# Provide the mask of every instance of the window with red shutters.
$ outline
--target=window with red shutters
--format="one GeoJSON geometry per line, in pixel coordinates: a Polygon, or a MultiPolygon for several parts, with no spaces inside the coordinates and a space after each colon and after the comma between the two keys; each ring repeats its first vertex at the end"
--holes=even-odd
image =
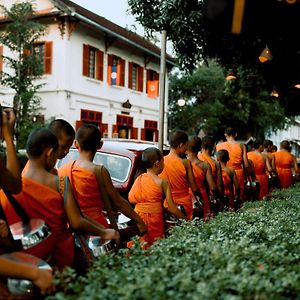
{"type": "Polygon", "coordinates": [[[137,64],[130,62],[129,63],[128,82],[128,86],[130,89],[142,92],[143,90],[143,74],[144,70],[143,67],[142,67],[137,64]]]}
{"type": "Polygon", "coordinates": [[[154,98],[158,97],[159,93],[159,74],[153,70],[148,69],[147,71],[147,75],[146,82],[147,82],[146,86],[146,90],[148,97],[153,98],[154,98]]]}
{"type": "Polygon", "coordinates": [[[125,60],[117,56],[108,54],[108,64],[107,81],[109,85],[124,86],[125,84],[125,60]]]}
{"type": "Polygon", "coordinates": [[[83,47],[83,65],[82,74],[87,77],[96,79],[98,80],[103,81],[103,63],[104,55],[103,51],[89,45],[84,44],[83,47]]]}

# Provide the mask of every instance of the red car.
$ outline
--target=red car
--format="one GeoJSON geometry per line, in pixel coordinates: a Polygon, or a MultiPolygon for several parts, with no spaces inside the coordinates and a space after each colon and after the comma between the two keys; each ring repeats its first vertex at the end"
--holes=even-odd
{"type": "MultiPolygon", "coordinates": [[[[144,171],[141,165],[141,157],[144,150],[149,147],[157,147],[157,144],[149,142],[124,139],[103,139],[103,146],[97,152],[94,158],[94,163],[104,165],[108,170],[111,176],[114,185],[121,195],[126,199],[128,199],[128,194],[135,179],[142,171],[144,171]]],[[[63,159],[58,161],[56,167],[58,168],[69,161],[77,158],[79,154],[76,148],[71,148],[67,156],[63,159]]]]}

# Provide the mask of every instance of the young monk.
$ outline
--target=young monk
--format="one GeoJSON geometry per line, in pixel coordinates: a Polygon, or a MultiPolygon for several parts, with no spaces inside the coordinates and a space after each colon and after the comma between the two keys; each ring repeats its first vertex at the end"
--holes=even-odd
{"type": "Polygon", "coordinates": [[[278,151],[273,153],[273,154],[275,158],[275,165],[279,178],[280,186],[281,190],[283,188],[287,188],[291,186],[293,182],[293,170],[295,173],[299,173],[299,169],[295,158],[290,152],[290,144],[287,140],[283,140],[280,144],[280,150],[278,151]]]}
{"type": "Polygon", "coordinates": [[[220,194],[223,195],[223,191],[222,174],[220,165],[212,156],[213,152],[215,148],[215,142],[212,136],[204,136],[202,139],[202,147],[201,152],[198,153],[198,158],[200,161],[204,161],[208,162],[211,167],[212,175],[217,185],[220,194]]]}
{"type": "Polygon", "coordinates": [[[146,243],[146,249],[150,246],[158,239],[164,238],[165,231],[164,227],[163,206],[163,201],[165,198],[169,209],[169,211],[179,219],[185,219],[184,214],[177,208],[172,199],[169,183],[164,179],[162,179],[158,176],[162,171],[164,167],[164,159],[162,154],[159,149],[152,147],[145,149],[142,155],[142,162],[148,172],[137,177],[129,193],[129,201],[135,205],[135,210],[143,220],[147,226],[147,233],[140,240],[146,243]]]}
{"type": "MultiPolygon", "coordinates": [[[[66,196],[64,200],[59,190],[60,186],[58,177],[49,172],[53,168],[57,158],[58,148],[58,141],[54,134],[48,129],[42,128],[32,132],[29,136],[26,147],[27,154],[30,162],[26,170],[22,175],[23,188],[21,193],[14,195],[15,198],[25,210],[30,218],[41,218],[48,224],[51,229],[52,233],[49,237],[37,245],[25,251],[28,253],[37,256],[44,260],[51,258],[51,263],[55,266],[61,269],[66,266],[72,266],[74,257],[74,240],[67,226],[69,224],[75,230],[81,231],[91,235],[101,236],[104,239],[112,239],[119,240],[119,235],[117,231],[110,229],[106,229],[91,222],[81,214],[76,201],[73,197],[71,186],[67,184],[67,180],[65,180],[65,188],[66,196]]],[[[5,213],[10,224],[20,221],[20,220],[2,191],[0,197],[5,213]]]]}
{"type": "Polygon", "coordinates": [[[234,128],[228,127],[225,131],[226,142],[219,143],[216,147],[217,151],[224,149],[228,151],[230,159],[228,162],[228,166],[234,169],[236,173],[238,179],[240,190],[240,200],[243,201],[244,199],[244,173],[249,167],[249,163],[244,148],[240,143],[236,141],[237,133],[234,128]]]}
{"type": "MultiPolygon", "coordinates": [[[[15,115],[12,109],[4,109],[0,118],[0,127],[2,135],[1,138],[3,138],[6,144],[6,166],[1,156],[0,158],[0,188],[4,188],[10,192],[20,192],[22,187],[21,180],[21,175],[19,161],[18,161],[13,140],[13,133],[15,122],[15,115]]],[[[12,261],[6,258],[0,256],[0,277],[4,277],[26,279],[31,281],[40,289],[42,293],[51,290],[53,277],[50,270],[39,269],[38,267],[12,261]]],[[[2,219],[0,219],[0,248],[2,253],[5,252],[2,242],[7,239],[9,231],[6,222],[2,219]]],[[[1,297],[1,290],[0,292],[0,299],[1,297]]]]}
{"type": "Polygon", "coordinates": [[[195,181],[190,161],[185,158],[184,159],[185,155],[188,143],[188,137],[186,133],[180,130],[173,132],[170,138],[170,152],[164,159],[164,169],[159,176],[169,182],[172,196],[173,200],[176,205],[181,205],[184,207],[186,214],[188,220],[191,220],[193,215],[193,204],[191,196],[189,193],[189,187],[195,196],[201,198],[200,192],[195,181]]]}
{"type": "Polygon", "coordinates": [[[195,180],[199,189],[204,203],[203,208],[203,217],[205,221],[211,217],[211,212],[209,198],[209,190],[216,196],[221,197],[214,179],[212,175],[211,167],[208,162],[203,161],[199,160],[197,156],[201,149],[201,139],[198,137],[192,137],[188,142],[187,152],[186,150],[188,160],[191,162],[195,180]]]}
{"type": "Polygon", "coordinates": [[[114,208],[115,208],[129,218],[135,221],[141,233],[145,233],[147,227],[140,217],[133,209],[129,203],[120,195],[113,185],[108,170],[103,166],[92,163],[97,150],[101,148],[102,144],[101,139],[101,132],[95,125],[87,124],[80,127],[76,134],[75,145],[79,152],[79,158],[75,161],[71,161],[58,169],[58,174],[61,176],[69,176],[72,185],[81,210],[85,214],[108,229],[109,225],[103,212],[104,206],[101,189],[101,180],[104,187],[105,188],[114,208]]]}
{"type": "Polygon", "coordinates": [[[263,155],[261,152],[262,150],[262,144],[259,140],[255,140],[253,144],[253,150],[247,153],[248,159],[252,161],[254,170],[255,177],[258,181],[260,185],[260,189],[259,193],[258,200],[263,200],[266,195],[268,194],[269,190],[268,181],[268,177],[266,172],[267,170],[270,174],[272,172],[272,168],[268,157],[263,155]]]}
{"type": "Polygon", "coordinates": [[[216,154],[217,160],[220,162],[222,170],[222,176],[224,188],[224,195],[229,199],[228,204],[228,206],[230,210],[234,210],[235,208],[235,199],[239,204],[240,190],[240,189],[237,177],[234,169],[232,168],[227,167],[227,163],[229,160],[229,154],[227,150],[223,149],[220,149],[216,154]]]}

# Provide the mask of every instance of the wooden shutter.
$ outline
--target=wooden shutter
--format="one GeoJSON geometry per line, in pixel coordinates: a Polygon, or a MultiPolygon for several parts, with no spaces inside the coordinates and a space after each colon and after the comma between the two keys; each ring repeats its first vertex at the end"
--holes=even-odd
{"type": "Polygon", "coordinates": [[[158,142],[158,130],[155,130],[154,133],[154,142],[158,142]]]}
{"type": "Polygon", "coordinates": [[[137,139],[138,132],[138,128],[131,127],[133,128],[130,129],[130,138],[133,139],[137,139]]]}
{"type": "Polygon", "coordinates": [[[89,45],[83,44],[83,72],[83,76],[88,76],[89,74],[89,45]]]}
{"type": "Polygon", "coordinates": [[[155,72],[154,77],[155,81],[157,81],[157,92],[156,96],[160,95],[159,94],[159,74],[155,72]]]}
{"type": "Polygon", "coordinates": [[[96,79],[103,81],[103,56],[104,56],[102,51],[101,50],[97,50],[96,55],[96,79]]]}
{"type": "Polygon", "coordinates": [[[3,56],[2,58],[3,54],[3,47],[1,44],[0,49],[0,72],[4,71],[3,70],[3,56]]]}
{"type": "Polygon", "coordinates": [[[52,41],[47,41],[49,42],[45,42],[45,58],[44,56],[45,67],[44,74],[51,74],[52,72],[52,41]]]}
{"type": "Polygon", "coordinates": [[[75,128],[76,132],[84,123],[84,122],[80,120],[78,120],[79,121],[76,121],[75,128]]]}
{"type": "Polygon", "coordinates": [[[134,63],[130,62],[128,64],[128,88],[132,89],[132,76],[133,64],[134,63]]]}
{"type": "Polygon", "coordinates": [[[151,77],[151,70],[148,69],[146,73],[146,93],[148,93],[148,83],[151,79],[150,75],[151,77]]]}
{"type": "Polygon", "coordinates": [[[143,127],[141,130],[141,140],[145,140],[145,130],[143,127]]]}
{"type": "Polygon", "coordinates": [[[138,91],[143,92],[143,81],[144,71],[143,67],[139,66],[138,69],[138,75],[137,73],[138,78],[137,81],[138,79],[137,85],[138,83],[138,91]]]}
{"type": "Polygon", "coordinates": [[[108,132],[108,124],[99,124],[99,128],[101,132],[101,137],[105,136],[103,135],[106,134],[107,136],[108,132]]]}
{"type": "Polygon", "coordinates": [[[108,53],[108,61],[107,76],[107,81],[110,86],[111,84],[111,77],[112,67],[113,55],[109,55],[108,53]]]}
{"type": "Polygon", "coordinates": [[[112,137],[114,138],[118,138],[118,125],[113,125],[112,128],[112,137]]]}
{"type": "MultiPolygon", "coordinates": [[[[120,79],[119,84],[120,86],[124,86],[125,84],[125,60],[121,59],[120,60],[120,79]]],[[[119,72],[118,73],[119,75],[119,72]]]]}

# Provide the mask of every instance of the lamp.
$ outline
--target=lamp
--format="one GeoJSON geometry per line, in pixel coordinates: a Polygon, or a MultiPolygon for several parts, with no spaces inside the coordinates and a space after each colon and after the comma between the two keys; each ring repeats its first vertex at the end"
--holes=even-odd
{"type": "Polygon", "coordinates": [[[300,89],[300,84],[296,84],[295,86],[294,84],[294,87],[300,89]]]}
{"type": "Polygon", "coordinates": [[[181,98],[180,99],[179,98],[177,102],[178,106],[180,106],[181,107],[185,105],[186,102],[185,99],[181,98]]]}
{"type": "Polygon", "coordinates": [[[226,78],[227,81],[234,80],[236,80],[236,77],[233,72],[230,72],[228,76],[226,78]]]}
{"type": "Polygon", "coordinates": [[[267,47],[269,46],[266,46],[261,53],[259,57],[259,61],[262,63],[263,63],[269,60],[272,60],[273,57],[271,52],[269,48],[267,47]]]}
{"type": "Polygon", "coordinates": [[[271,96],[274,97],[278,98],[279,96],[278,92],[275,90],[274,89],[271,93],[271,96]]]}

